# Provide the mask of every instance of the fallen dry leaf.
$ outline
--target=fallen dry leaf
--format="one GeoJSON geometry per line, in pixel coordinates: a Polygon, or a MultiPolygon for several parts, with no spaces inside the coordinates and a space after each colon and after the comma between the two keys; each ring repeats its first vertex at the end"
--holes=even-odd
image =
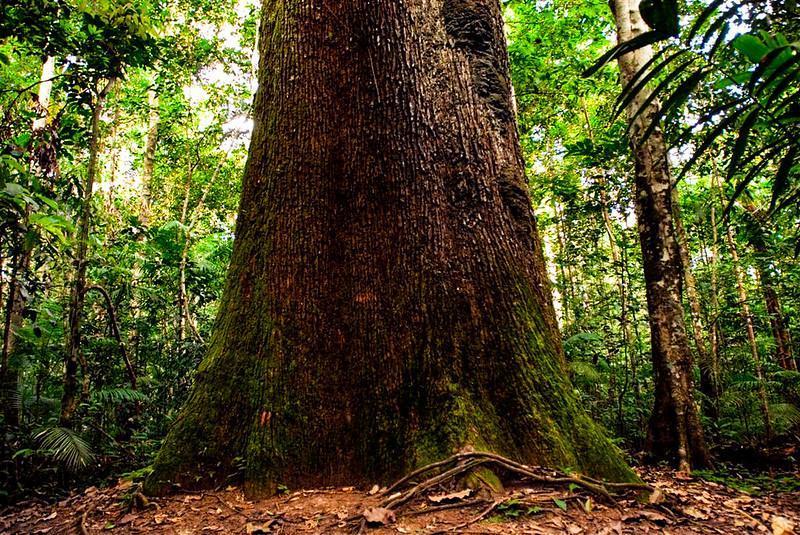
{"type": "Polygon", "coordinates": [[[471,495],[473,489],[463,489],[465,490],[450,493],[448,494],[433,495],[429,497],[430,501],[437,504],[442,503],[449,503],[459,501],[471,495]]]}
{"type": "Polygon", "coordinates": [[[375,525],[387,525],[394,522],[396,518],[394,511],[380,507],[370,507],[365,510],[362,515],[368,524],[375,525]]]}
{"type": "Polygon", "coordinates": [[[265,534],[269,533],[269,526],[262,524],[257,524],[248,522],[245,526],[245,528],[247,535],[256,535],[265,534]]]}
{"type": "Polygon", "coordinates": [[[703,513],[696,508],[691,506],[683,507],[683,512],[689,516],[698,520],[706,520],[710,517],[704,513],[703,513]]]}
{"type": "Polygon", "coordinates": [[[772,535],[789,535],[794,534],[795,523],[786,518],[781,516],[773,515],[771,522],[772,535]]]}
{"type": "Polygon", "coordinates": [[[124,525],[130,523],[138,517],[134,514],[125,514],[121,519],[116,522],[119,525],[124,525]]]}
{"type": "Polygon", "coordinates": [[[650,504],[657,504],[663,502],[665,497],[663,492],[660,488],[656,487],[650,494],[648,500],[650,504]]]}

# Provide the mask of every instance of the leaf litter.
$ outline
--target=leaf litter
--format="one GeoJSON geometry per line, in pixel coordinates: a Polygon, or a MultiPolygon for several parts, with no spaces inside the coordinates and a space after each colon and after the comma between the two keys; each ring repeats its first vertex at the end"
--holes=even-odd
{"type": "MultiPolygon", "coordinates": [[[[147,499],[147,506],[131,508],[133,490],[127,481],[108,488],[91,488],[53,504],[34,502],[20,504],[0,512],[0,534],[44,534],[165,533],[181,535],[217,533],[246,534],[350,534],[359,532],[379,535],[403,533],[426,535],[453,533],[488,534],[526,534],[617,535],[633,533],[672,534],[742,534],[789,535],[800,532],[800,491],[777,491],[754,497],[729,486],[685,476],[665,468],[639,469],[640,477],[655,489],[645,498],[633,492],[615,494],[613,503],[582,488],[558,489],[522,479],[508,484],[502,493],[458,487],[459,481],[445,481],[415,494],[399,508],[385,506],[389,498],[395,501],[408,495],[408,490],[367,486],[361,490],[353,487],[300,490],[266,500],[248,501],[237,486],[213,491],[147,499]]],[[[414,489],[420,480],[408,482],[414,489]]]]}

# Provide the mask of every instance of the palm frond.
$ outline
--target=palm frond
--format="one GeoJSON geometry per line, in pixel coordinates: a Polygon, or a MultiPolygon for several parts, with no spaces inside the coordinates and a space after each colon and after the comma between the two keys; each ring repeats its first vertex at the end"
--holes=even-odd
{"type": "Polygon", "coordinates": [[[78,470],[85,467],[94,460],[94,454],[86,441],[73,430],[62,427],[48,427],[41,430],[35,435],[35,439],[43,450],[47,451],[52,458],[69,470],[78,470]]]}

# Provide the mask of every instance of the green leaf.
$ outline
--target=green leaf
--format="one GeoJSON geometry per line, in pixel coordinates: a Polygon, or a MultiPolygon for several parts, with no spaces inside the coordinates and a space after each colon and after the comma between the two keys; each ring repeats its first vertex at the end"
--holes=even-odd
{"type": "Polygon", "coordinates": [[[561,510],[566,512],[567,510],[567,502],[563,500],[555,498],[553,500],[556,506],[560,508],[561,510]]]}
{"type": "Polygon", "coordinates": [[[737,37],[732,43],[733,47],[744,55],[753,63],[759,63],[762,58],[769,52],[769,48],[756,36],[752,34],[745,34],[737,37]]]}
{"type": "Polygon", "coordinates": [[[777,200],[784,194],[788,187],[788,178],[798,152],[798,145],[796,144],[791,147],[787,153],[782,159],[773,181],[772,194],[769,211],[774,211],[777,200]]]}
{"type": "Polygon", "coordinates": [[[731,154],[727,174],[728,181],[735,175],[738,169],[740,160],[744,153],[747,146],[750,134],[759,117],[760,108],[754,106],[743,121],[731,154]]]}
{"type": "Polygon", "coordinates": [[[85,467],[94,460],[94,454],[86,441],[79,435],[70,429],[61,427],[49,427],[41,430],[35,437],[43,449],[50,451],[50,455],[57,461],[65,465],[68,470],[76,470],[85,467]]]}

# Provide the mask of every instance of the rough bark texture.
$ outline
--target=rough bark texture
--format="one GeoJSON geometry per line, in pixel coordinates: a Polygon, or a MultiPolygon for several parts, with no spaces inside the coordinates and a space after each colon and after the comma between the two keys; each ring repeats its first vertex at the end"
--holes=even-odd
{"type": "MultiPolygon", "coordinates": [[[[696,405],[693,398],[692,358],[687,335],[681,298],[682,286],[682,263],[674,226],[672,206],[672,183],[663,133],[658,128],[645,140],[642,135],[658,112],[657,99],[649,103],[646,111],[634,119],[635,113],[647,101],[647,90],[642,90],[627,108],[631,123],[630,141],[635,165],[635,206],[643,260],[651,335],[651,349],[655,387],[655,403],[648,430],[648,449],[657,458],[677,457],[680,469],[685,471],[708,463],[708,455],[696,405]]],[[[620,42],[627,41],[647,30],[638,10],[638,0],[614,0],[612,6],[620,42]]],[[[618,59],[624,85],[652,58],[652,48],[645,47],[618,59]]]]}
{"type": "Polygon", "coordinates": [[[277,483],[300,485],[386,481],[415,466],[435,460],[467,446],[503,453],[519,460],[565,466],[617,480],[633,477],[617,451],[577,405],[566,374],[540,245],[527,192],[513,114],[500,7],[495,0],[358,0],[350,2],[269,1],[264,4],[260,46],[260,84],[255,103],[255,123],[228,283],[208,355],[198,371],[194,390],[166,440],[144,489],[162,493],[170,482],[199,486],[222,481],[242,460],[246,490],[252,495],[271,493],[277,483]]]}

